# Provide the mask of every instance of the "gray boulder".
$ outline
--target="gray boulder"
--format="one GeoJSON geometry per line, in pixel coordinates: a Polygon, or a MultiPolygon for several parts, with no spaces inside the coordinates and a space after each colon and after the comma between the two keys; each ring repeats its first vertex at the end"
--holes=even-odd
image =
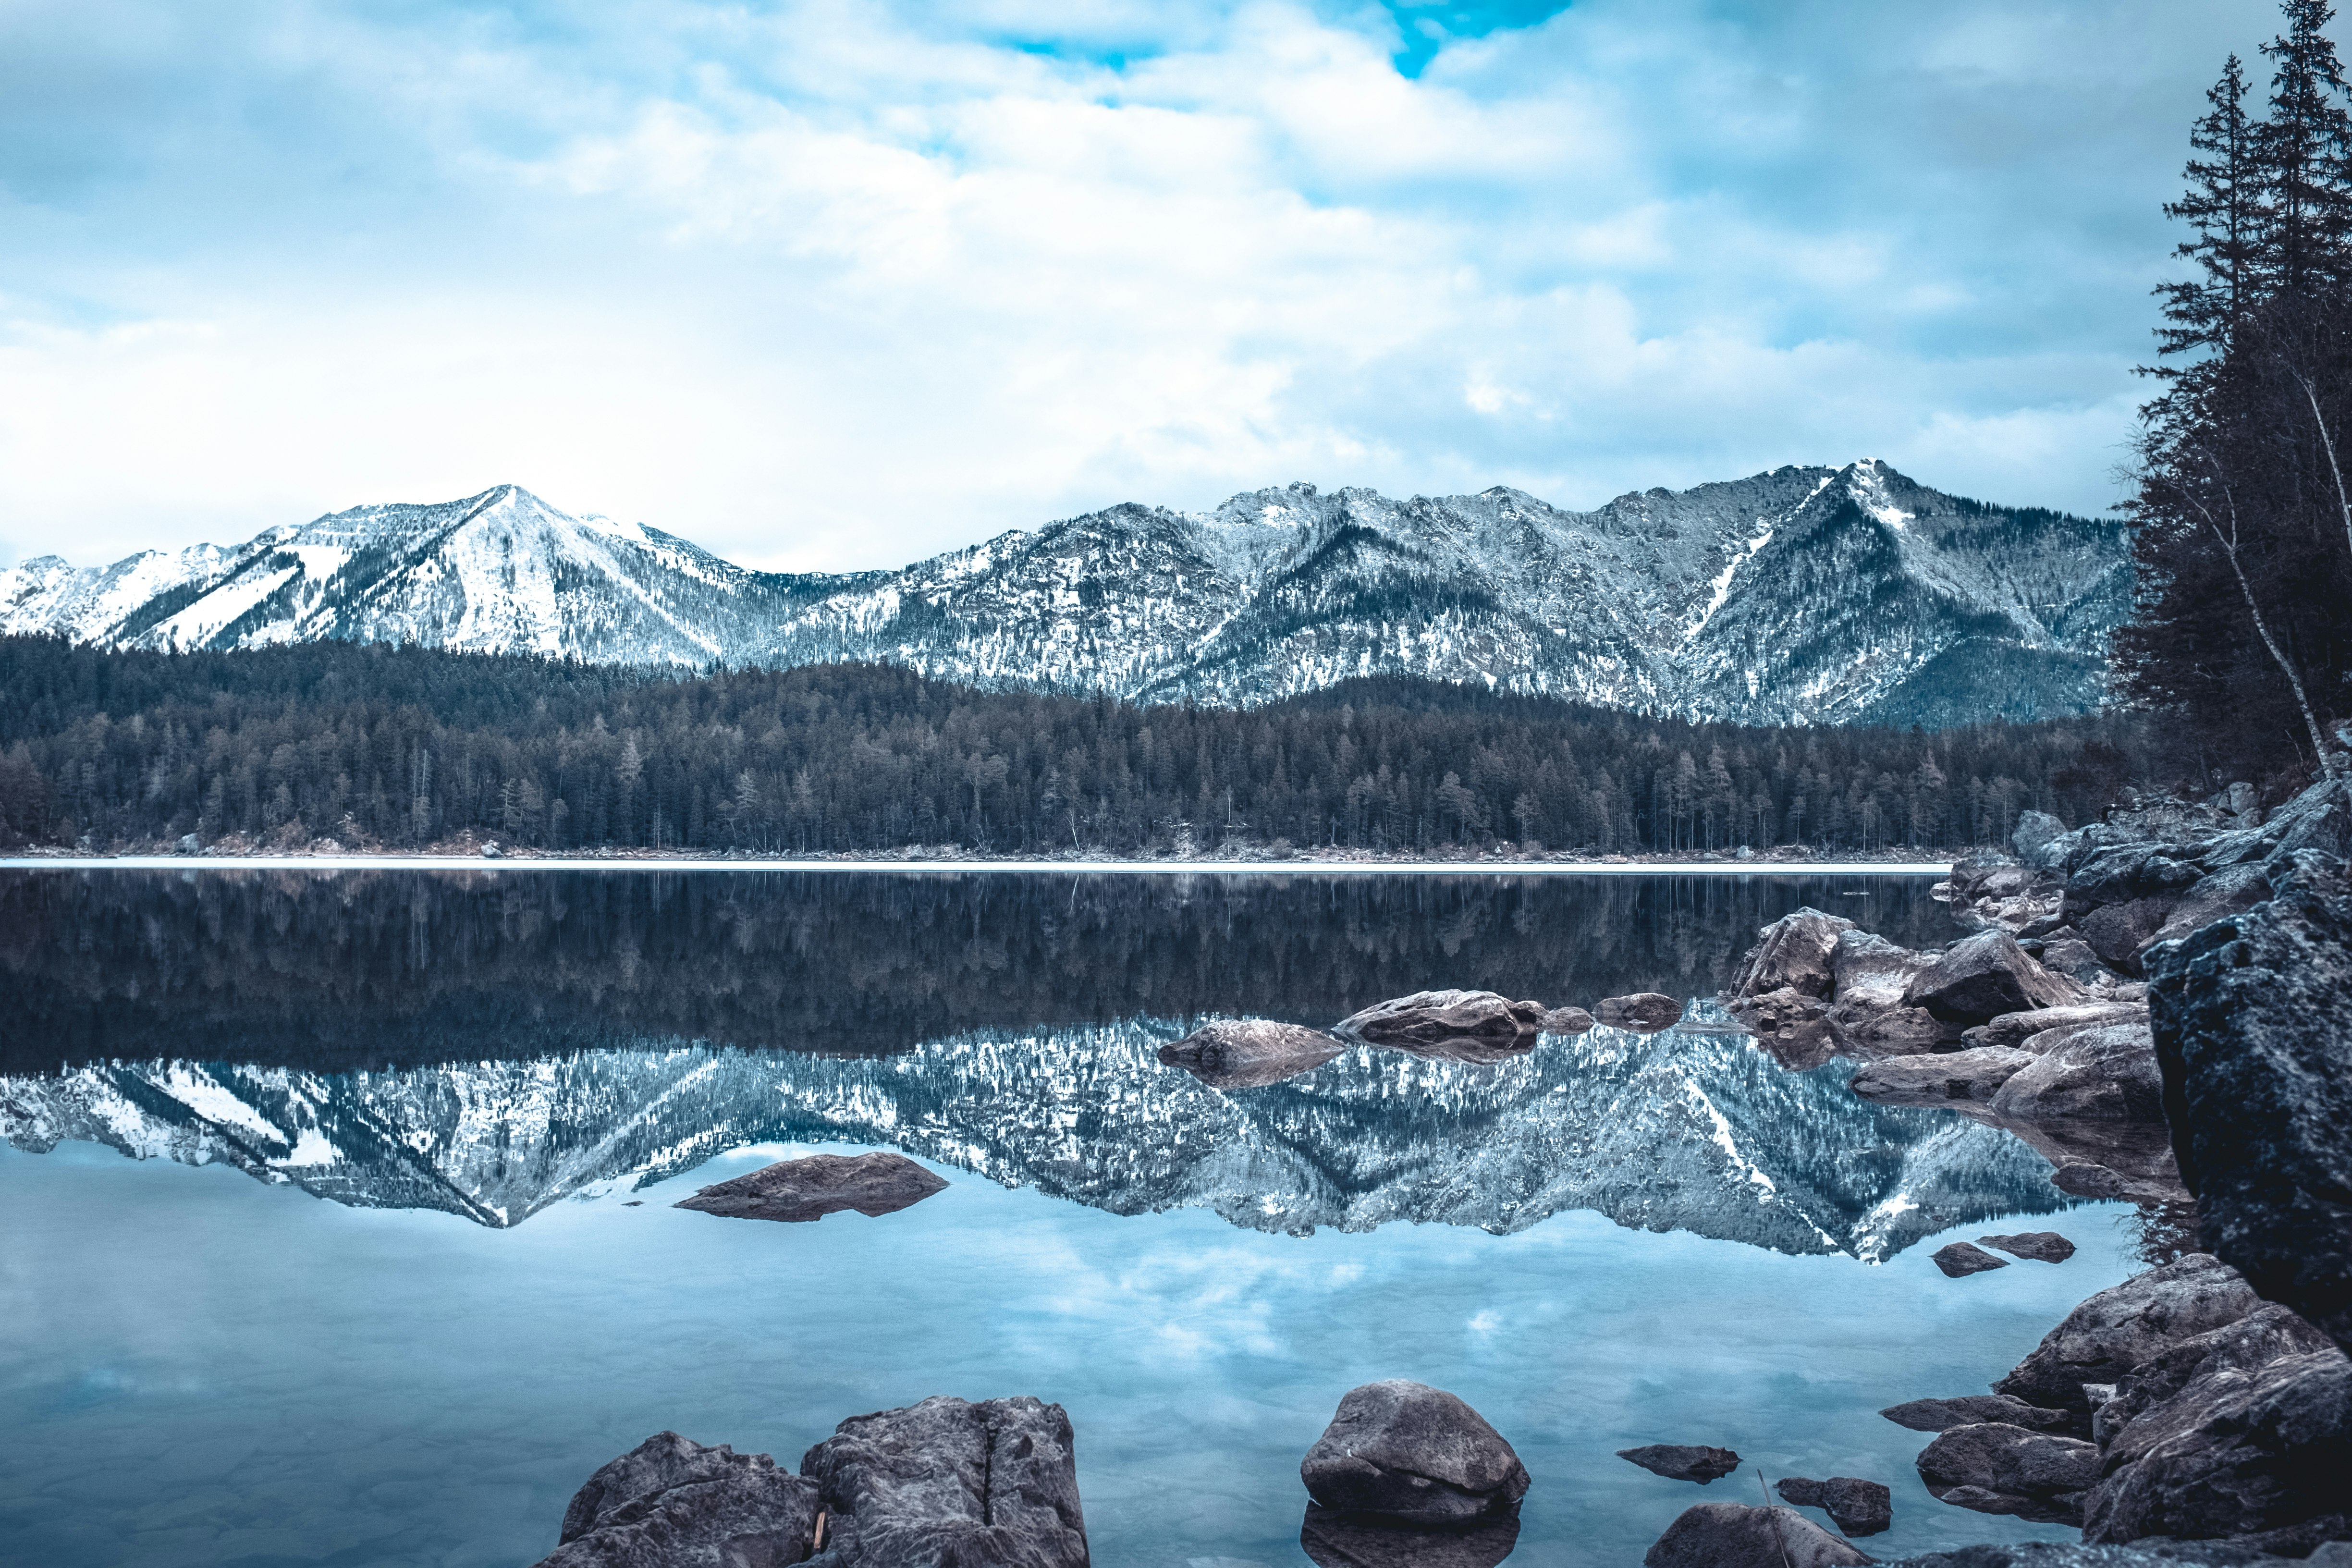
{"type": "Polygon", "coordinates": [[[1874,1101],[1895,1103],[1932,1103],[1952,1100],[1990,1101],[2009,1079],[2034,1063],[2037,1058],[2017,1049],[1985,1047],[1945,1053],[1898,1057],[1867,1062],[1856,1071],[1849,1086],[1854,1094],[1874,1101]]]}
{"type": "Polygon", "coordinates": [[[2070,1411],[2041,1409],[2013,1396],[1990,1394],[1911,1401],[1879,1411],[1882,1416],[1911,1430],[1939,1432],[1955,1426],[1990,1423],[2001,1423],[2032,1430],[2073,1433],[2081,1424],[2081,1416],[2070,1411]]]}
{"type": "Polygon", "coordinates": [[[1954,1242],[1939,1249],[1930,1257],[1937,1268],[1948,1278],[1959,1278],[2008,1267],[2008,1260],[1997,1258],[1967,1242],[1954,1242]]]}
{"type": "Polygon", "coordinates": [[[202,841],[197,834],[190,833],[181,837],[176,842],[175,853],[182,856],[194,856],[202,853],[202,841]]]}
{"type": "Polygon", "coordinates": [[[1696,1504],[1681,1513],[1643,1556],[1644,1568],[1838,1568],[1874,1562],[1860,1550],[1786,1507],[1763,1508],[1734,1503],[1696,1504]]]}
{"type": "Polygon", "coordinates": [[[2139,973],[2139,953],[2166,924],[2180,900],[2173,895],[2156,895],[2095,908],[2081,917],[2077,925],[2084,941],[2104,963],[2122,973],[2139,973]]]}
{"type": "Polygon", "coordinates": [[[777,1163],[746,1175],[704,1188],[672,1206],[723,1215],[795,1223],[814,1221],[833,1213],[852,1209],[871,1218],[901,1210],[949,1186],[948,1182],[906,1157],[884,1151],[855,1156],[818,1155],[777,1163]]]}
{"type": "Polygon", "coordinates": [[[2147,946],[2189,935],[2218,920],[2242,912],[2270,898],[2269,868],[2259,862],[2223,866],[2189,887],[2174,905],[2162,926],[2141,950],[2143,961],[2147,946]]]}
{"type": "Polygon", "coordinates": [[[2017,1011],[2072,1005],[2084,999],[2079,987],[2051,973],[2021,951],[2007,931],[1984,930],[1955,943],[1911,979],[1903,997],[1905,1005],[1923,1007],[1941,1020],[1974,1025],[2017,1011]]]}
{"type": "Polygon", "coordinates": [[[2137,1023],[2117,1023],[2073,1031],[2063,1042],[2040,1055],[2004,1082],[1991,1099],[1990,1109],[1997,1117],[2017,1121],[2085,1120],[2154,1122],[2164,1121],[2162,1081],[2149,1033],[2137,1023]]]}
{"type": "Polygon", "coordinates": [[[1761,929],[1759,944],[1749,951],[1722,999],[1735,1008],[1743,1000],[1785,988],[1808,996],[1827,998],[1833,986],[1832,955],[1842,937],[1855,929],[1853,921],[1807,907],[1799,910],[1761,929]]]}
{"type": "Polygon", "coordinates": [[[1231,1089],[1261,1087],[1296,1077],[1336,1058],[1347,1048],[1345,1043],[1326,1033],[1294,1025],[1256,1019],[1217,1021],[1203,1026],[1183,1038],[1160,1047],[1158,1060],[1182,1068],[1213,1089],[1231,1089]]]}
{"type": "Polygon", "coordinates": [[[2115,1384],[2113,1394],[2095,1410],[2095,1437],[2105,1447],[2113,1444],[2117,1434],[2143,1415],[2174,1398],[2195,1382],[2231,1373],[2251,1373],[2285,1359],[2329,1348],[2333,1342],[2288,1308],[2270,1302],[2234,1322],[2183,1341],[2138,1366],[2115,1384]]]}
{"type": "Polygon", "coordinates": [[[2344,1346],[2352,1346],[2352,888],[2341,863],[2306,850],[2278,869],[2275,899],[2150,954],[2152,1027],[2182,1177],[2198,1199],[2201,1235],[2264,1296],[2290,1306],[2344,1346]]]}
{"type": "Polygon", "coordinates": [[[1916,975],[1934,963],[1934,956],[1904,948],[1874,933],[1855,930],[1842,933],[1831,955],[1834,999],[1855,1008],[1886,1009],[1901,1006],[1906,990],[1916,975]]]}
{"type": "Polygon", "coordinates": [[[1655,1033],[1670,1027],[1681,1020],[1685,1005],[1670,996],[1654,992],[1604,998],[1594,1008],[1599,1025],[1642,1033],[1655,1033]]]}
{"type": "Polygon", "coordinates": [[[1931,1494],[1948,1503],[1983,1512],[2015,1515],[2046,1522],[2080,1523],[2084,1494],[2098,1480],[2100,1449],[2093,1442],[1996,1423],[1951,1427],[1939,1434],[1916,1460],[1917,1470],[1931,1494]]]}
{"type": "Polygon", "coordinates": [[[666,1431],[598,1469],[574,1496],[565,1512],[558,1549],[537,1568],[740,1568],[800,1563],[808,1555],[820,1505],[816,1486],[777,1467],[768,1455],[738,1455],[726,1446],[708,1447],[666,1431]]]}
{"type": "Polygon", "coordinates": [[[1536,1001],[1511,1001],[1493,992],[1441,990],[1423,992],[1385,1001],[1359,1011],[1335,1026],[1334,1033],[1379,1045],[1428,1044],[1466,1038],[1516,1040],[1526,1036],[1529,1040],[1541,1031],[1547,1010],[1536,1001]]]}
{"type": "Polygon", "coordinates": [[[1326,1509],[1418,1525],[1449,1526],[1516,1514],[1528,1486],[1528,1475],[1510,1445],[1470,1406],[1453,1394],[1408,1380],[1391,1379],[1359,1386],[1342,1397],[1334,1418],[1301,1463],[1301,1477],[1313,1500],[1326,1509]]]}
{"type": "Polygon", "coordinates": [[[2011,1395],[2041,1408],[2068,1410],[2087,1417],[2092,1407],[2083,1389],[2084,1384],[2114,1384],[2136,1368],[2183,1341],[2242,1319],[2261,1304],[2258,1298],[2235,1271],[2210,1255],[2192,1252],[2083,1300],[2012,1372],[1993,1385],[1995,1393],[2011,1395]]]}
{"type": "Polygon", "coordinates": [[[2054,868],[2057,860],[2046,857],[2049,848],[2068,832],[2062,820],[2043,812],[2030,810],[2021,813],[2011,837],[2011,846],[2020,859],[2028,865],[2054,868]]]}
{"type": "Polygon", "coordinates": [[[1740,1456],[1727,1448],[1710,1446],[1657,1444],[1616,1451],[1619,1457],[1664,1478],[1706,1484],[1738,1469],[1740,1456]]]}
{"type": "Polygon", "coordinates": [[[1784,1501],[1800,1506],[1821,1507],[1848,1537],[1883,1533],[1892,1525],[1891,1491],[1883,1484],[1857,1478],[1833,1477],[1822,1481],[1793,1477],[1778,1482],[1776,1489],[1784,1501]]]}
{"type": "Polygon", "coordinates": [[[1386,1523],[1373,1518],[1332,1510],[1310,1503],[1300,1531],[1300,1546],[1309,1559],[1322,1568],[1492,1568],[1514,1551],[1521,1526],[1516,1515],[1484,1519],[1467,1526],[1433,1530],[1386,1523]]]}
{"type": "Polygon", "coordinates": [[[2095,1002],[2008,1014],[1967,1030],[1963,1037],[1969,1046],[2029,1048],[2028,1041],[2041,1040],[2041,1049],[2056,1043],[2064,1032],[2089,1026],[2147,1021],[2149,1013],[2145,1002],[2095,1002]]]}
{"type": "Polygon", "coordinates": [[[912,1406],[850,1418],[803,1457],[801,1473],[817,1485],[827,1517],[826,1548],[808,1560],[814,1568],[963,1568],[980,1563],[1012,1568],[1085,1568],[1090,1559],[1076,1479],[1073,1430],[1063,1407],[1024,1396],[977,1403],[939,1395],[912,1406]]]}
{"type": "Polygon", "coordinates": [[[2018,1258],[2054,1264],[2062,1263],[2074,1255],[2077,1248],[2069,1239],[2055,1232],[2043,1231],[2002,1235],[1990,1235],[1977,1237],[1979,1244],[2010,1253],[2018,1258]]]}

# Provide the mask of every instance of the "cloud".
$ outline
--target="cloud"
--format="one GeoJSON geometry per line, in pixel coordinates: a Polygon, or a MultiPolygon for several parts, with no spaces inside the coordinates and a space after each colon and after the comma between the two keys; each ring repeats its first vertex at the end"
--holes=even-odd
{"type": "Polygon", "coordinates": [[[2204,82],[2277,26],[2256,4],[1784,7],[1676,1],[1496,8],[806,4],[475,8],[233,0],[195,23],[152,0],[74,7],[36,0],[0,26],[0,547],[87,560],[257,529],[365,500],[444,499],[512,479],[570,508],[644,519],[751,563],[818,569],[885,564],[1125,499],[1206,507],[1234,489],[1294,479],[1427,493],[1511,482],[1563,503],[1868,453],[1958,491],[2084,510],[2109,503],[2168,237],[2160,216],[2204,82]]]}

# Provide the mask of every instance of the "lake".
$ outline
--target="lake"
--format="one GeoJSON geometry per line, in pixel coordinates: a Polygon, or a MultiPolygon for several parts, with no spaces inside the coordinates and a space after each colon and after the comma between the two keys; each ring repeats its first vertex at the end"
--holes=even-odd
{"type": "Polygon", "coordinates": [[[1865,1543],[1874,1556],[2074,1533],[1937,1504],[1911,1468],[1925,1438],[1874,1414],[1902,1399],[1982,1392],[2082,1298],[2137,1269],[2126,1208],[2069,1200],[2023,1143],[1949,1112],[1874,1107],[1846,1092],[1851,1063],[1784,1069],[1704,1005],[1663,1035],[1596,1029],[1491,1065],[1359,1047],[1288,1081],[1223,1093],[1157,1059],[1157,1049],[1210,1016],[1328,1024],[1384,996],[1454,985],[1578,1005],[1635,990],[1711,997],[1764,922],[1811,903],[1912,945],[1957,934],[1925,879],[1790,874],[1635,878],[207,870],[0,872],[0,1561],[34,1564],[527,1564],[553,1547],[565,1500],[595,1467],[663,1428],[796,1462],[843,1417],[935,1394],[1035,1394],[1069,1409],[1095,1562],[1165,1568],[1301,1565],[1298,1462],[1349,1386],[1402,1375],[1461,1394],[1514,1443],[1533,1477],[1514,1563],[1628,1564],[1692,1501],[1759,1501],[1757,1473],[1878,1479],[1895,1489],[1895,1530],[1865,1543]],[[798,1152],[901,1150],[950,1184],[901,1213],[780,1226],[671,1208],[699,1187],[798,1152]],[[1927,1258],[1944,1239],[2053,1226],[2083,1248],[2072,1260],[1947,1280],[1927,1258]],[[1654,1441],[1727,1445],[1750,1467],[1704,1489],[1636,1470],[1613,1450],[1654,1441]]]}

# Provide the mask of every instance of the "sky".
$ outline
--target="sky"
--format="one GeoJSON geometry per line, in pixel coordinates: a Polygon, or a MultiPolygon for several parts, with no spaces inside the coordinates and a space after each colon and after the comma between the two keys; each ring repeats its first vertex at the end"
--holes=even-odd
{"type": "Polygon", "coordinates": [[[801,571],[883,566],[1128,500],[1202,510],[1242,489],[1295,481],[1433,495],[1511,484],[1560,505],[1874,455],[1937,489],[2089,512],[2113,505],[2174,234],[2164,216],[2207,85],[2281,26],[2263,0],[1626,0],[1159,5],[1144,0],[976,0],[971,4],[352,0],[0,0],[0,563],[49,552],[89,565],[141,549],[227,542],[362,502],[447,500],[514,481],[562,508],[652,523],[751,566],[801,571]]]}

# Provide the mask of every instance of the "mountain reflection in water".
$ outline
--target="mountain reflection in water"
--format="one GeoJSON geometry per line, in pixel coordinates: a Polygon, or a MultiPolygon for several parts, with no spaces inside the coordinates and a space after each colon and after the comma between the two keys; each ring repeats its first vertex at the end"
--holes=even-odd
{"type": "MultiPolygon", "coordinates": [[[[1320,1025],[1369,1001],[1442,983],[1583,1004],[1613,991],[1710,992],[1766,920],[1841,890],[1816,881],[1212,881],[541,875],[510,878],[369,875],[44,878],[0,884],[1,950],[30,1006],[6,1026],[0,1134],[26,1150],[87,1139],[136,1156],[225,1163],[353,1205],[441,1209],[504,1226],[600,1183],[659,1181],[750,1142],[881,1145],[1127,1215],[1193,1205],[1260,1231],[1365,1230],[1395,1219],[1519,1231],[1562,1209],[1592,1208],[1624,1225],[1878,1260],[1954,1224],[2064,1206],[2042,1158],[2006,1133],[1939,1112],[1873,1106],[1845,1090],[1850,1063],[1795,1073],[1706,1022],[1649,1037],[1601,1028],[1490,1065],[1359,1047],[1285,1082],[1221,1093],[1155,1056],[1202,1015],[1277,1016],[1320,1025]],[[47,1023],[47,1072],[26,1070],[47,1023]]],[[[1945,934],[1920,883],[1874,882],[1874,922],[1915,942],[1945,934]]]]}

